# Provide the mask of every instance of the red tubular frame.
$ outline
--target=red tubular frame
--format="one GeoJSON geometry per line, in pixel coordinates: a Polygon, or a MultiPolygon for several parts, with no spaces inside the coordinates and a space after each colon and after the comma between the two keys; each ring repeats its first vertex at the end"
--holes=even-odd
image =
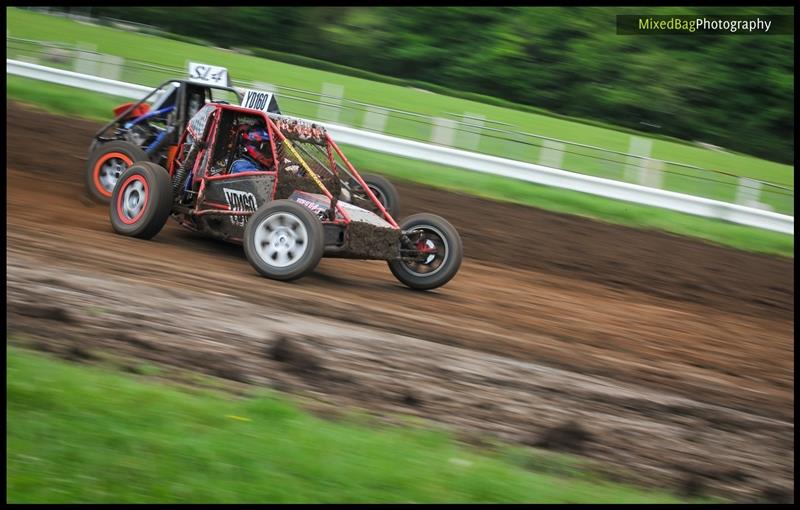
{"type": "Polygon", "coordinates": [[[205,180],[210,181],[223,180],[235,177],[262,176],[260,175],[274,175],[278,173],[275,171],[248,171],[246,172],[241,172],[234,174],[230,174],[216,175],[205,177],[205,180]]]}
{"type": "Polygon", "coordinates": [[[193,216],[199,217],[213,214],[215,215],[238,216],[249,216],[254,213],[251,211],[238,211],[219,209],[204,209],[195,212],[193,216]]]}
{"type": "Polygon", "coordinates": [[[344,155],[340,149],[330,137],[326,131],[325,136],[328,144],[333,147],[336,152],[362,187],[373,202],[379,209],[387,221],[395,228],[400,228],[395,221],[372,192],[358,172],[344,155]]]}
{"type": "MultiPolygon", "coordinates": [[[[210,128],[214,133],[204,149],[199,152],[192,171],[193,181],[197,178],[197,173],[205,155],[208,153],[209,160],[214,156],[213,151],[217,136],[216,129],[222,116],[217,113],[223,110],[245,113],[249,115],[261,115],[271,133],[270,142],[276,170],[244,172],[232,175],[227,174],[223,175],[207,176],[204,171],[200,179],[200,186],[194,208],[190,213],[197,217],[213,214],[231,216],[251,216],[253,212],[226,210],[222,204],[213,203],[203,204],[206,188],[206,182],[255,175],[276,175],[271,198],[274,199],[277,188],[277,166],[281,163],[278,159],[276,144],[276,138],[293,148],[292,143],[280,131],[273,121],[264,113],[233,105],[220,105],[212,115],[210,128]],[[201,205],[207,205],[211,208],[201,209],[201,205]]],[[[327,132],[325,133],[326,149],[332,173],[338,178],[339,174],[331,147],[345,164],[348,170],[362,187],[386,220],[395,228],[399,229],[398,225],[392,217],[369,188],[358,172],[345,156],[327,132]]],[[[325,223],[346,224],[352,221],[344,208],[337,201],[336,208],[341,215],[343,219],[334,219],[325,223]]],[[[333,200],[333,196],[318,176],[315,181],[323,193],[329,200],[333,200]]],[[[177,158],[173,157],[169,162],[169,174],[173,177],[177,158]]],[[[186,139],[186,132],[184,132],[174,150],[177,157],[178,149],[182,147],[186,139]]],[[[317,175],[309,167],[306,170],[317,175]]],[[[302,163],[306,161],[301,156],[302,163]]]]}
{"type": "MultiPolygon", "coordinates": [[[[270,118],[262,113],[262,116],[267,122],[271,132],[275,134],[282,142],[287,143],[291,146],[291,142],[284,136],[270,118]]],[[[337,211],[342,215],[343,220],[341,221],[333,219],[332,223],[348,223],[351,221],[349,216],[337,200],[336,207],[337,211]]],[[[320,182],[318,176],[315,182],[318,181],[317,184],[329,200],[333,200],[333,196],[321,181],[320,182]]],[[[306,168],[307,171],[313,172],[310,168],[306,168]]],[[[277,161],[276,159],[276,164],[280,164],[277,161]]],[[[277,178],[276,180],[276,187],[277,185],[277,178]]]]}

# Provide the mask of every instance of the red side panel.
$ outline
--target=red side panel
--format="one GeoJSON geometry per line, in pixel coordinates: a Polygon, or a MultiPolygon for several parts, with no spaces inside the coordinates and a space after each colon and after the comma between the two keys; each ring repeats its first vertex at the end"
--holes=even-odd
{"type": "Polygon", "coordinates": [[[171,176],[174,172],[173,168],[173,163],[177,154],[178,145],[171,145],[168,150],[167,155],[167,169],[171,176]]]}
{"type": "MultiPolygon", "coordinates": [[[[142,103],[131,111],[125,118],[133,118],[138,117],[147,113],[150,111],[150,106],[146,103],[142,103]]],[[[118,116],[124,112],[134,104],[130,102],[120,105],[112,110],[115,116],[118,116]]]]}

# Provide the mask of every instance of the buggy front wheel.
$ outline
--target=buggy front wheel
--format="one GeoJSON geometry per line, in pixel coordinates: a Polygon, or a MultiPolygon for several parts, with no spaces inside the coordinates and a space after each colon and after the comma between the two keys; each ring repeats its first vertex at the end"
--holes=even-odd
{"type": "Polygon", "coordinates": [[[275,200],[266,204],[257,210],[249,219],[245,228],[243,243],[246,257],[253,267],[261,274],[272,279],[287,281],[302,277],[314,270],[322,257],[324,249],[324,230],[321,220],[307,208],[289,200],[275,200]]]}
{"type": "Polygon", "coordinates": [[[463,245],[457,230],[445,219],[437,215],[424,213],[410,216],[401,222],[400,227],[404,235],[401,245],[401,252],[399,258],[388,261],[389,268],[395,277],[402,283],[415,290],[428,290],[442,286],[453,278],[460,268],[463,255],[463,245]]]}
{"type": "Polygon", "coordinates": [[[122,174],[135,163],[149,160],[148,156],[140,147],[125,141],[112,141],[94,146],[88,158],[86,173],[86,185],[88,194],[95,200],[101,203],[109,203],[116,183],[122,174]]]}
{"type": "Polygon", "coordinates": [[[118,234],[145,239],[150,239],[160,232],[165,224],[170,214],[172,206],[172,191],[170,178],[166,169],[152,162],[144,161],[133,165],[121,175],[113,190],[110,206],[110,219],[113,228],[118,234]]]}

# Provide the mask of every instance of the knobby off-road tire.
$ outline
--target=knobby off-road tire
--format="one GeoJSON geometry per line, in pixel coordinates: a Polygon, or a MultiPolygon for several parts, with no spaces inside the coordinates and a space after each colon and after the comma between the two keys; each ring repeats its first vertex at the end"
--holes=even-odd
{"type": "Polygon", "coordinates": [[[323,255],[324,247],[324,230],[321,220],[307,208],[293,201],[282,199],[266,203],[251,216],[246,224],[243,242],[246,257],[253,267],[262,275],[275,280],[290,281],[306,275],[315,269],[323,255]]]}
{"type": "Polygon", "coordinates": [[[374,174],[362,174],[362,177],[367,185],[376,196],[381,203],[395,221],[400,213],[400,199],[399,194],[393,184],[383,176],[374,174]]]}
{"type": "Polygon", "coordinates": [[[121,175],[113,191],[110,203],[110,219],[113,228],[118,234],[145,239],[150,239],[161,231],[170,214],[173,200],[170,177],[166,169],[154,163],[148,161],[136,163],[121,175]]]}
{"type": "Polygon", "coordinates": [[[100,144],[92,151],[88,158],[85,179],[87,192],[91,198],[101,203],[109,203],[117,180],[126,169],[138,162],[149,161],[148,155],[139,147],[126,141],[113,141],[100,144]]]}
{"type": "Polygon", "coordinates": [[[429,250],[429,254],[421,256],[418,260],[413,261],[401,258],[388,261],[389,268],[394,276],[402,283],[415,290],[429,290],[442,286],[453,278],[460,268],[463,256],[463,247],[461,238],[456,229],[445,219],[437,215],[425,213],[408,216],[400,224],[400,228],[408,234],[418,248],[429,250]]]}
{"type": "Polygon", "coordinates": [[[93,139],[90,145],[89,149],[87,153],[87,160],[91,157],[92,153],[99,147],[104,144],[96,139],[93,139]]]}

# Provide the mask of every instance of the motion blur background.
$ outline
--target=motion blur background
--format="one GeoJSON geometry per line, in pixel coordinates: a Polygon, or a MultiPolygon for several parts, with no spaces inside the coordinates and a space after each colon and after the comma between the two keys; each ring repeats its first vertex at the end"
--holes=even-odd
{"type": "MultiPolygon", "coordinates": [[[[356,8],[352,7],[196,8],[43,8],[50,13],[84,21],[81,30],[48,22],[18,23],[8,33],[9,58],[149,86],[185,72],[187,60],[200,58],[227,63],[235,85],[277,91],[285,113],[471,151],[790,215],[794,215],[793,136],[793,41],[791,35],[616,35],[617,14],[673,14],[668,8],[646,9],[626,8],[356,8]],[[86,24],[117,29],[117,35],[89,29],[86,24]]],[[[693,235],[741,247],[742,243],[707,228],[684,227],[660,214],[609,212],[611,205],[563,193],[544,199],[539,192],[537,206],[693,235]]],[[[366,159],[389,168],[393,176],[454,187],[462,177],[439,169],[434,174],[383,159],[372,153],[366,159]]],[[[518,185],[503,186],[497,179],[490,186],[473,182],[466,190],[482,189],[492,197],[532,203],[518,185]]],[[[788,14],[791,8],[734,8],[725,14],[788,14]]],[[[109,106],[94,97],[80,114],[100,118],[109,106]]],[[[758,242],[761,251],[787,253],[787,245],[774,241],[758,242]]],[[[681,9],[681,15],[713,14],[713,9],[681,9]]],[[[12,95],[25,93],[28,87],[11,83],[12,95]]]]}
{"type": "MultiPolygon", "coordinates": [[[[481,94],[562,114],[690,140],[696,139],[783,163],[793,162],[793,108],[794,58],[792,37],[694,36],[618,36],[614,30],[616,14],[675,15],[676,8],[533,7],[438,7],[399,9],[395,7],[222,7],[108,7],[51,8],[73,14],[120,19],[150,25],[144,32],[159,34],[157,29],[184,36],[185,40],[250,51],[256,55],[274,59],[281,52],[280,60],[303,64],[302,56],[351,67],[356,76],[375,78],[364,70],[396,79],[389,83],[438,85],[452,91],[481,94]]],[[[793,8],[763,7],[724,8],[726,15],[793,14],[793,8]]],[[[681,15],[721,14],[719,8],[679,8],[681,15]]]]}
{"type": "Polygon", "coordinates": [[[107,7],[7,7],[8,335],[8,500],[21,502],[306,501],[558,502],[794,501],[794,366],[794,35],[617,35],[616,15],[794,15],[793,7],[594,7],[107,7]],[[356,168],[389,176],[400,190],[402,216],[425,210],[448,217],[464,239],[465,263],[455,280],[434,294],[409,293],[393,284],[384,263],[326,260],[303,282],[284,286],[255,276],[237,247],[200,239],[171,224],[151,243],[111,235],[107,210],[83,200],[83,176],[89,140],[117,104],[131,100],[25,75],[37,66],[150,87],[185,75],[189,60],[227,67],[235,86],[275,91],[283,113],[350,128],[502,159],[498,166],[521,163],[732,204],[789,224],[788,232],[725,221],[723,213],[700,216],[651,204],[634,203],[370,149],[356,140],[341,145],[356,168]],[[132,376],[56,363],[33,350],[132,376]]]}

